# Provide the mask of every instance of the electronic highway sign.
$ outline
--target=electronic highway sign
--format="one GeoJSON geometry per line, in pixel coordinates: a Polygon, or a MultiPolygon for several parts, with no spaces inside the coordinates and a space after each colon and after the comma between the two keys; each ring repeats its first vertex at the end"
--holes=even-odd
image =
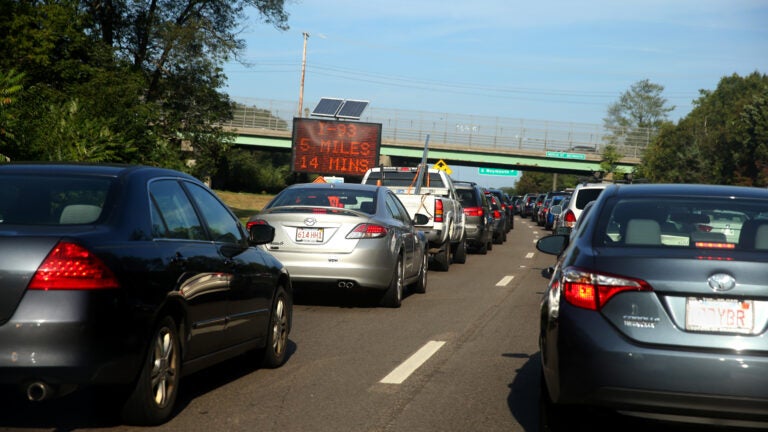
{"type": "Polygon", "coordinates": [[[378,166],[380,153],[382,124],[375,123],[306,118],[294,118],[292,142],[292,172],[346,176],[358,176],[362,177],[369,168],[378,166]]]}

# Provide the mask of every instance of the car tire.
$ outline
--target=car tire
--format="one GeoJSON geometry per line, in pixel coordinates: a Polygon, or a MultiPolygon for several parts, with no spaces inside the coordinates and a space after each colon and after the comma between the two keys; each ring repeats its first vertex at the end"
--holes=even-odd
{"type": "Polygon", "coordinates": [[[453,262],[456,263],[462,264],[466,263],[467,257],[466,240],[462,240],[457,244],[453,253],[453,262]]]}
{"type": "Polygon", "coordinates": [[[403,260],[402,256],[399,255],[395,268],[392,279],[388,288],[385,292],[381,300],[381,305],[386,307],[395,308],[399,308],[402,302],[404,277],[403,260]]]}
{"type": "Polygon", "coordinates": [[[503,243],[503,239],[501,234],[494,233],[493,240],[491,241],[495,244],[501,244],[503,243]]]}
{"type": "Polygon", "coordinates": [[[451,248],[450,244],[445,244],[441,250],[436,254],[434,255],[433,259],[436,270],[443,271],[447,271],[449,270],[452,258],[451,255],[451,248]]]}
{"type": "Polygon", "coordinates": [[[426,293],[427,288],[428,274],[428,252],[424,249],[422,260],[418,281],[414,284],[413,289],[414,293],[422,294],[426,293]]]}
{"type": "Polygon", "coordinates": [[[483,243],[479,246],[478,247],[476,252],[481,255],[485,255],[487,254],[489,249],[488,244],[490,242],[485,242],[487,243],[483,243]]]}
{"type": "Polygon", "coordinates": [[[486,243],[486,250],[488,251],[492,251],[493,249],[493,243],[494,245],[493,239],[493,235],[490,240],[486,243]]]}
{"type": "Polygon", "coordinates": [[[142,367],[134,387],[122,407],[122,417],[124,422],[128,424],[149,426],[162,424],[170,418],[176,401],[180,379],[181,365],[181,357],[180,340],[176,324],[171,317],[167,316],[160,320],[153,332],[142,367]]]}
{"type": "Polygon", "coordinates": [[[269,324],[267,331],[266,346],[258,351],[258,363],[265,368],[276,368],[282,366],[285,362],[287,356],[288,336],[291,327],[293,306],[291,300],[283,286],[279,286],[276,292],[271,309],[269,324]]]}

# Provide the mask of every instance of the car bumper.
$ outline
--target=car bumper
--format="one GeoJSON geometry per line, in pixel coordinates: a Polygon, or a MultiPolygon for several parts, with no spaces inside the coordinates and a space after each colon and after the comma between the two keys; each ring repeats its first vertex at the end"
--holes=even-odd
{"type": "Polygon", "coordinates": [[[114,295],[82,291],[29,291],[25,295],[12,318],[0,326],[0,384],[7,385],[23,386],[33,382],[44,382],[54,387],[77,387],[90,384],[122,384],[131,382],[138,372],[143,355],[139,337],[126,331],[130,324],[124,314],[116,313],[114,295]]]}
{"type": "Polygon", "coordinates": [[[290,275],[293,285],[310,284],[326,284],[336,286],[339,281],[353,282],[353,287],[357,288],[378,289],[388,289],[393,276],[397,257],[386,245],[380,242],[370,242],[366,247],[359,246],[350,253],[302,253],[270,250],[269,252],[283,263],[290,275]]]}
{"type": "Polygon", "coordinates": [[[560,317],[557,325],[550,325],[542,342],[545,375],[550,392],[556,402],[599,406],[652,418],[696,418],[706,423],[716,423],[724,421],[745,421],[768,422],[768,356],[751,353],[680,350],[636,345],[617,334],[616,330],[599,315],[593,312],[577,310],[570,306],[561,304],[560,317]]]}

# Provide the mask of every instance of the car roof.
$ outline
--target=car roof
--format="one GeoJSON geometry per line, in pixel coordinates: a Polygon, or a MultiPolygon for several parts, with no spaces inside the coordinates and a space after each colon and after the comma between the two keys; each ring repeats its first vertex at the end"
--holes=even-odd
{"type": "Polygon", "coordinates": [[[617,184],[615,185],[609,185],[603,193],[616,196],[625,197],[655,195],[676,196],[715,197],[730,196],[742,198],[768,199],[768,189],[746,186],[715,185],[695,184],[617,184]]]}
{"type": "Polygon", "coordinates": [[[382,188],[386,189],[386,187],[372,184],[350,183],[298,183],[286,187],[291,189],[295,188],[312,189],[335,189],[358,190],[368,190],[366,191],[376,190],[382,188]]]}
{"type": "Polygon", "coordinates": [[[95,175],[111,177],[123,177],[136,174],[146,176],[166,176],[183,177],[193,180],[197,180],[191,175],[178,171],[164,168],[141,165],[117,164],[103,164],[67,162],[13,162],[6,164],[0,164],[0,173],[28,174],[37,175],[55,175],[80,174],[95,175]]]}

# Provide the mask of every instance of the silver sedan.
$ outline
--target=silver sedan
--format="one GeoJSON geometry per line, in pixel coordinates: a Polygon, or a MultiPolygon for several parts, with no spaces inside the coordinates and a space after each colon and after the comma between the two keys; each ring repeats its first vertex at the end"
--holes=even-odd
{"type": "Polygon", "coordinates": [[[273,198],[261,212],[251,217],[249,224],[266,223],[275,227],[276,233],[273,242],[262,246],[282,262],[288,270],[295,285],[327,286],[345,289],[377,290],[382,292],[381,305],[391,307],[400,307],[403,296],[404,288],[410,285],[416,293],[426,292],[428,257],[425,236],[414,227],[414,220],[427,217],[418,213],[413,219],[393,192],[385,187],[346,183],[308,183],[289,186],[273,198]]]}

